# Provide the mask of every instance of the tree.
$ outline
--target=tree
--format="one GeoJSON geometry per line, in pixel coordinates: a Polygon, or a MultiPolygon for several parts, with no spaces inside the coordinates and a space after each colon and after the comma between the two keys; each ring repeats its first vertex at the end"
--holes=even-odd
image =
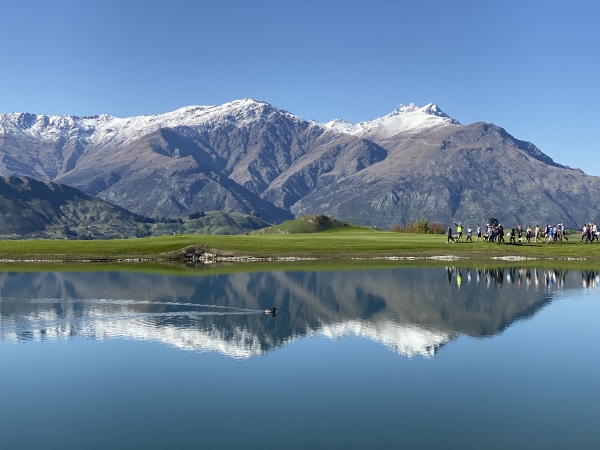
{"type": "Polygon", "coordinates": [[[427,219],[425,218],[421,218],[417,220],[416,220],[413,225],[415,234],[416,233],[423,234],[427,234],[429,231],[429,223],[427,219]]]}
{"type": "Polygon", "coordinates": [[[499,223],[498,219],[491,217],[490,217],[487,222],[490,226],[496,227],[500,224],[499,223]]]}

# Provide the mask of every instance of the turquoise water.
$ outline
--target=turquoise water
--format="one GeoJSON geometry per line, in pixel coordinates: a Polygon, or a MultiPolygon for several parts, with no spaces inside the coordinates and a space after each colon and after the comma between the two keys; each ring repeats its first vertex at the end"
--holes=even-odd
{"type": "Polygon", "coordinates": [[[38,448],[219,448],[296,449],[317,448],[596,449],[599,442],[600,399],[598,354],[600,306],[600,275],[591,272],[506,269],[492,271],[451,268],[402,268],[370,270],[302,272],[289,267],[268,272],[213,275],[209,272],[177,276],[122,272],[95,272],[0,273],[0,382],[2,386],[0,428],[3,449],[38,448]],[[263,308],[278,307],[277,316],[263,314],[263,308]]]}

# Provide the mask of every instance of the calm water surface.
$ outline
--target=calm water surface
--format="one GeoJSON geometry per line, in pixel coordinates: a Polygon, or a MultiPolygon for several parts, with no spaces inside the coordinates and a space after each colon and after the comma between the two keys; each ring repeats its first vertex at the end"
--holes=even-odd
{"type": "Polygon", "coordinates": [[[589,271],[525,269],[480,270],[437,267],[334,271],[298,271],[291,265],[276,270],[222,275],[210,270],[169,275],[128,272],[0,272],[0,440],[2,449],[184,448],[241,449],[399,449],[600,449],[600,365],[599,360],[600,274],[589,271]],[[263,314],[263,308],[278,307],[277,316],[263,314]]]}

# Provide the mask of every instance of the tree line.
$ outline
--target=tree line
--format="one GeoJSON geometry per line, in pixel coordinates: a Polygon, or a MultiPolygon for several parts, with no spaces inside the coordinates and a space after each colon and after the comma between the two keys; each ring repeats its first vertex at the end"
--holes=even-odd
{"type": "Polygon", "coordinates": [[[403,226],[399,224],[394,224],[391,229],[391,231],[396,232],[400,232],[422,234],[444,234],[446,229],[444,224],[438,223],[429,223],[428,219],[424,218],[421,218],[416,220],[412,223],[407,224],[403,226]]]}

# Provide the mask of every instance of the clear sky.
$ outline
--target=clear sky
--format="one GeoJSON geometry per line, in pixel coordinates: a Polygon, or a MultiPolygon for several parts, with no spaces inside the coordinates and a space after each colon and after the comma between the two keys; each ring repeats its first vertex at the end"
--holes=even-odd
{"type": "Polygon", "coordinates": [[[530,141],[558,162],[600,177],[598,109],[600,102],[600,4],[597,0],[407,1],[220,0],[204,1],[30,0],[3,2],[0,12],[0,113],[19,112],[84,116],[107,113],[119,117],[167,112],[187,105],[213,105],[247,97],[268,102],[304,118],[325,122],[339,117],[355,123],[384,116],[401,104],[415,103],[421,106],[432,102],[463,124],[484,121],[501,126],[518,139],[530,141]]]}

